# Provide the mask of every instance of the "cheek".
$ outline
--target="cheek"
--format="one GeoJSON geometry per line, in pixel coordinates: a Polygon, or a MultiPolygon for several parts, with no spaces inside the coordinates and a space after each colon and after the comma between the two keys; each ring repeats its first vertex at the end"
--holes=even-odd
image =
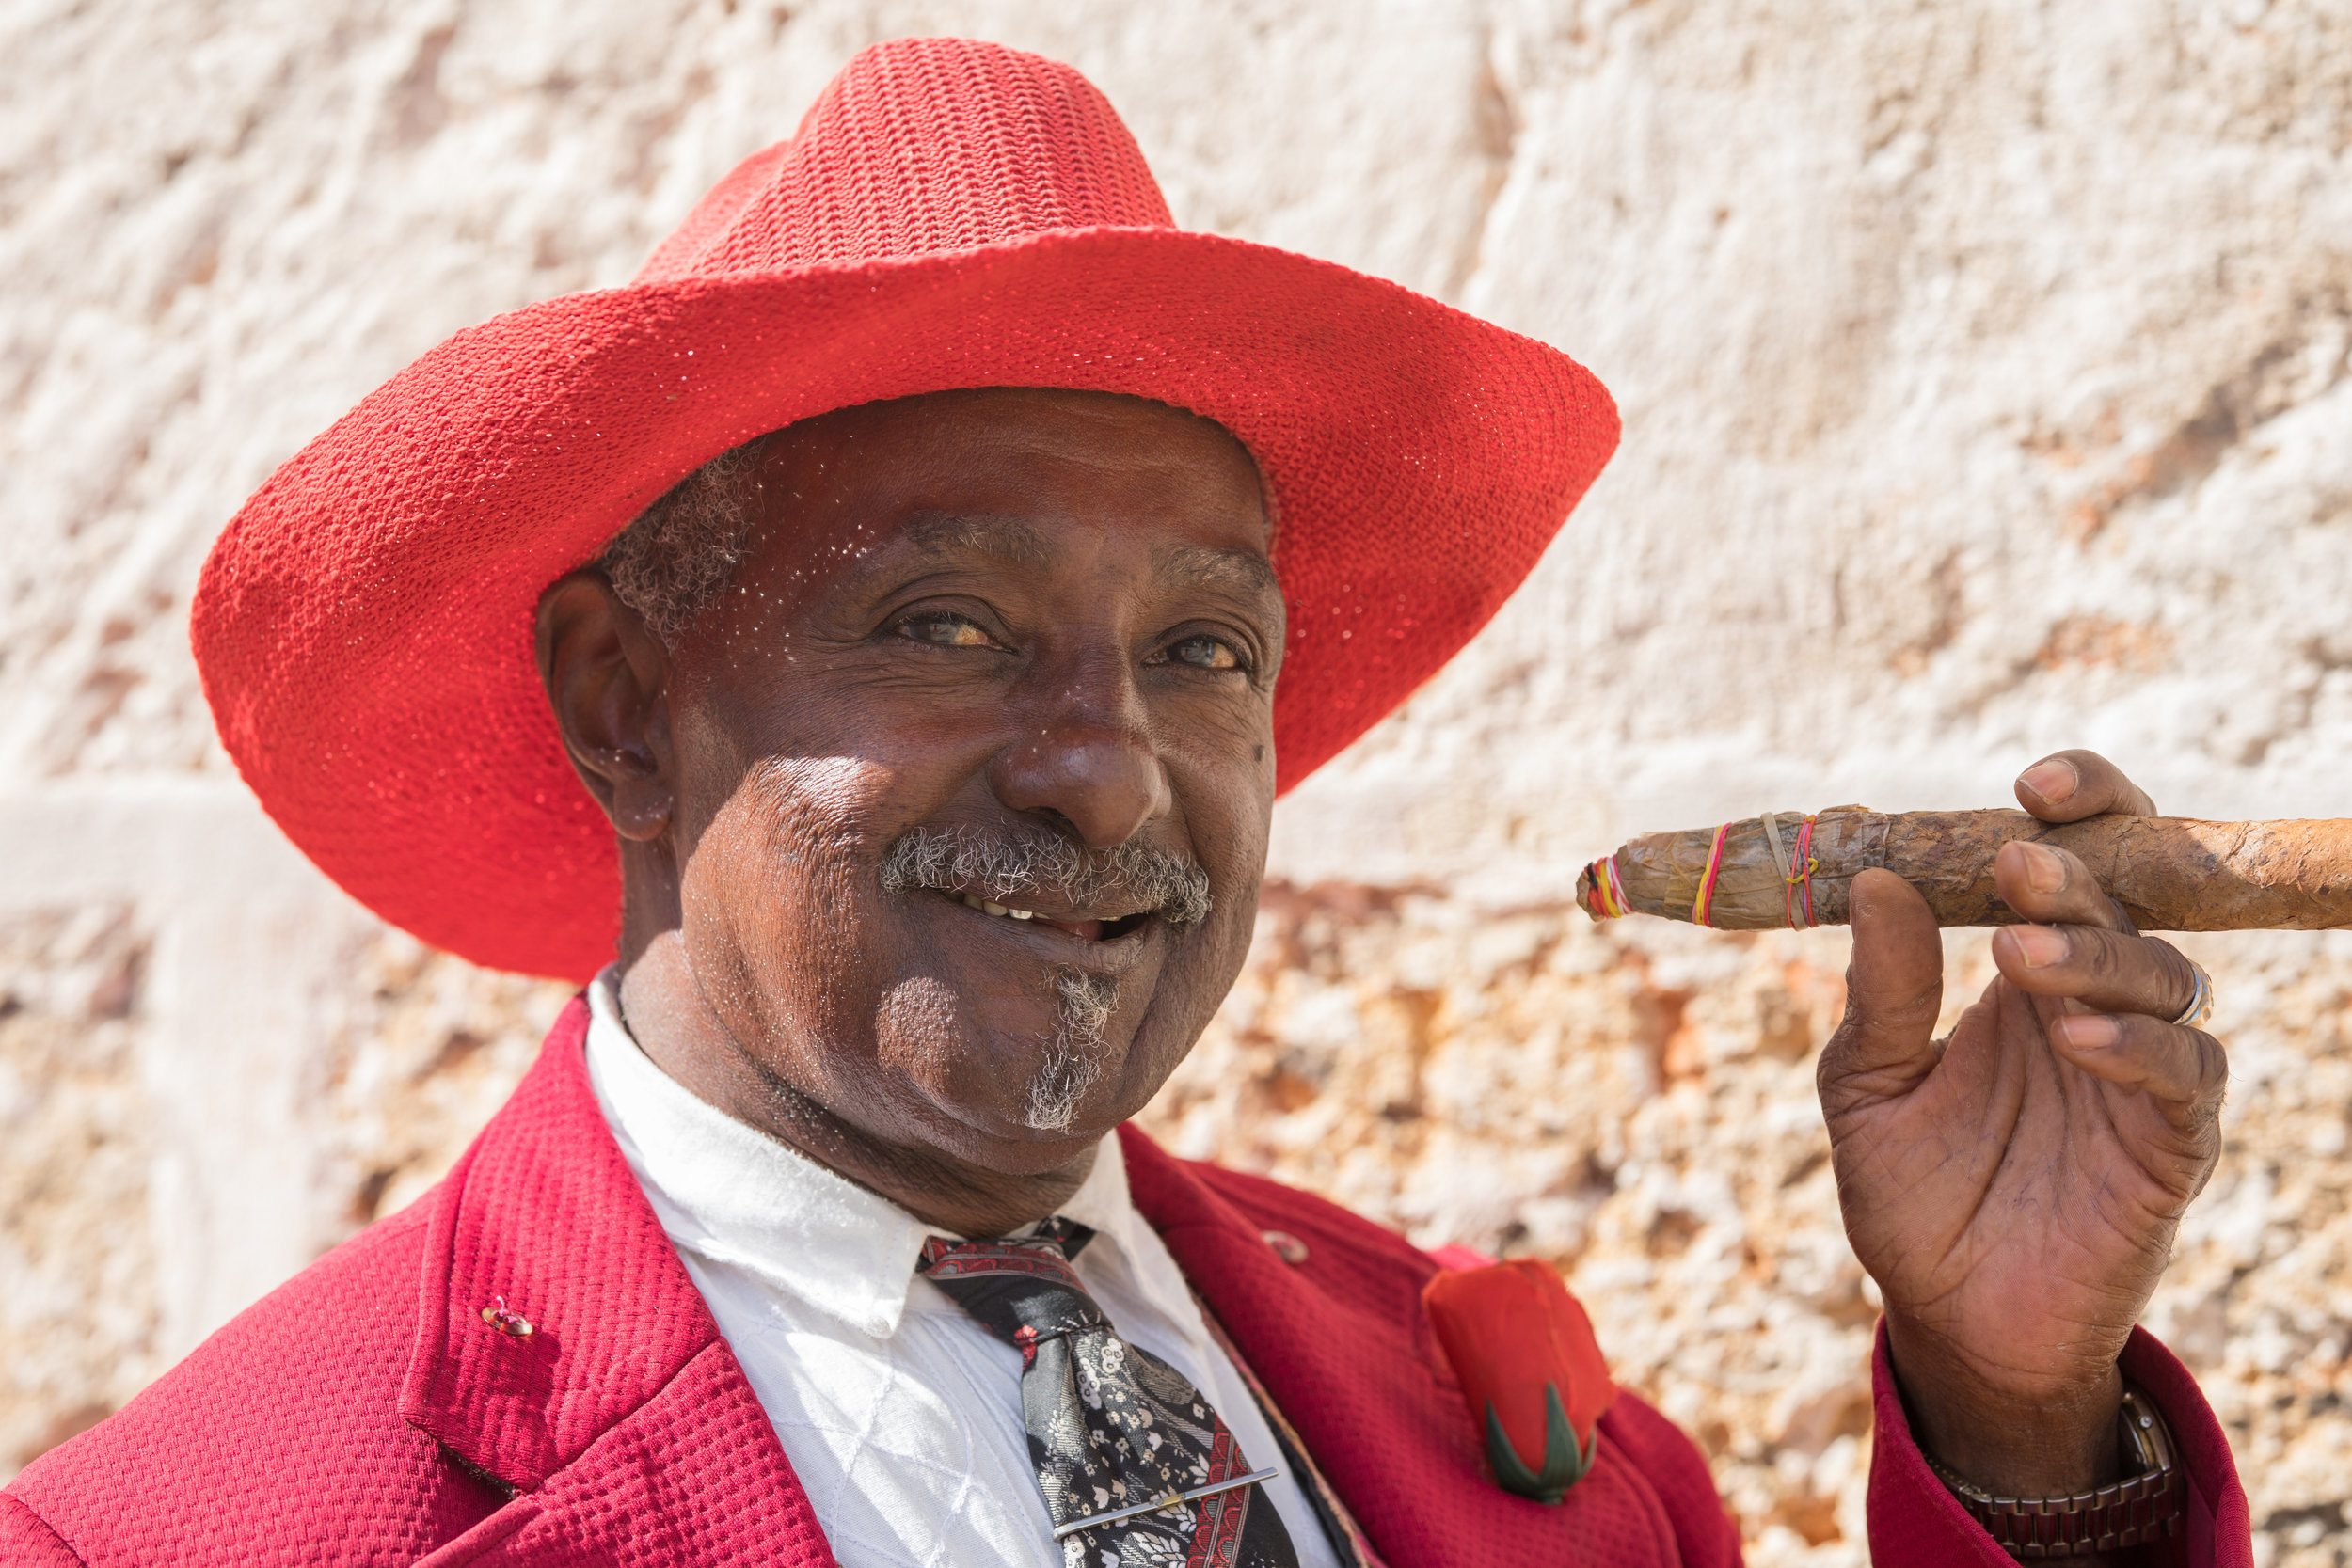
{"type": "Polygon", "coordinates": [[[722,1010],[749,1009],[771,1029],[789,1021],[774,1015],[828,1012],[860,990],[870,942],[864,939],[878,892],[869,870],[875,808],[892,786],[890,771],[850,758],[765,761],[752,769],[702,830],[683,872],[684,937],[701,982],[722,1010]]]}
{"type": "Polygon", "coordinates": [[[1220,925],[1228,912],[1236,912],[1247,929],[1264,871],[1275,796],[1273,753],[1270,740],[1259,748],[1246,729],[1233,744],[1215,749],[1200,748],[1168,759],[1171,781],[1181,809],[1187,846],[1209,875],[1217,908],[1211,925],[1220,925]]]}
{"type": "Polygon", "coordinates": [[[1248,956],[1255,927],[1258,883],[1254,877],[1245,885],[1217,888],[1216,906],[1206,922],[1174,948],[1161,972],[1151,1013],[1137,1037],[1138,1053],[1167,1072],[1188,1053],[1225,1000],[1248,956]]]}
{"type": "Polygon", "coordinates": [[[917,976],[893,984],[882,999],[877,1014],[877,1054],[882,1063],[914,1083],[933,1086],[953,1076],[956,1065],[964,1054],[960,1049],[965,1022],[961,1000],[953,988],[938,977],[917,976]]]}
{"type": "Polygon", "coordinates": [[[1206,923],[1172,946],[1148,1025],[1137,1039],[1139,1064],[1165,1076],[1191,1047],[1225,998],[1247,959],[1253,935],[1268,846],[1274,792],[1270,745],[1264,766],[1237,767],[1230,754],[1216,766],[1192,768],[1176,779],[1189,847],[1210,876],[1215,903],[1206,923]]]}

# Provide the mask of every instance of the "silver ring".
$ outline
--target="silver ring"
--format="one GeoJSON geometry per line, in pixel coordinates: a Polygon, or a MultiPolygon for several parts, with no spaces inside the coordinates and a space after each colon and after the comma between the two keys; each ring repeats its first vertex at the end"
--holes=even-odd
{"type": "Polygon", "coordinates": [[[2201,1030],[2211,1018],[2215,1009],[2215,993],[2211,977],[2203,968],[2193,960],[2189,960],[2195,979],[2195,989],[2190,1002],[2177,1017],[2170,1021],[2176,1026],[2201,1030]]]}

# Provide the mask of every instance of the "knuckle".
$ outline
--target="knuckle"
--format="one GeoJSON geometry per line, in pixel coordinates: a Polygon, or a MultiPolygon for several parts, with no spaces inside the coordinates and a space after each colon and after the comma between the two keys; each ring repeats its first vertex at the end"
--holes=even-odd
{"type": "Polygon", "coordinates": [[[2228,1080],[2228,1063],[2226,1048],[2213,1036],[2202,1031],[2188,1031],[2197,1058],[2196,1081],[2201,1097],[2210,1098],[2217,1115],[2226,1091],[2228,1080]]]}
{"type": "Polygon", "coordinates": [[[2186,991],[2178,982],[2163,956],[2148,951],[2151,938],[2102,929],[2096,942],[2102,959],[2094,974],[2118,996],[2132,999],[2130,1010],[2167,1021],[2178,1014],[2185,1001],[2186,991]]]}
{"type": "Polygon", "coordinates": [[[2101,927],[2085,925],[2069,928],[2070,957],[2075,965],[2093,979],[2112,979],[2123,969],[2120,940],[2116,934],[2101,927]]]}
{"type": "Polygon", "coordinates": [[[2085,801],[2095,800],[2103,801],[2112,795],[2119,775],[2113,764],[2097,752],[2083,748],[2069,748],[2057,754],[2073,766],[2079,781],[2076,799],[2085,801]]]}
{"type": "Polygon", "coordinates": [[[2195,972],[2190,960],[2170,943],[2159,938],[2139,937],[2135,940],[2148,949],[2153,964],[2159,995],[2165,1004],[2164,1017],[2177,1016],[2189,1005],[2196,992],[2195,972]]]}
{"type": "Polygon", "coordinates": [[[2122,812],[2137,815],[2153,815],[2154,807],[2146,794],[2131,782],[2119,766],[2099,753],[2084,749],[2070,749],[2058,754],[2073,764],[2080,783],[2075,800],[2096,812],[2122,812]]]}
{"type": "Polygon", "coordinates": [[[2117,907],[2102,883],[2085,862],[2074,852],[2055,846],[2044,846],[2060,857],[2065,868],[2065,882],[2055,897],[2055,903],[2068,917],[2087,926],[2115,928],[2125,925],[2117,907]]]}

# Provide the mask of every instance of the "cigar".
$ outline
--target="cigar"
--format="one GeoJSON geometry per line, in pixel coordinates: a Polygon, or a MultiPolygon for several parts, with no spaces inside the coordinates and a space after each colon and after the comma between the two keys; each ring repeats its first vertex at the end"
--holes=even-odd
{"type": "Polygon", "coordinates": [[[1994,890],[1993,863],[2001,846],[2015,839],[2070,849],[2141,930],[2328,929],[2352,927],[2352,820],[2226,822],[2106,815],[2061,826],[2012,810],[1884,814],[1845,805],[1814,814],[1776,813],[1710,828],[1644,835],[1587,866],[1577,881],[1577,902],[1597,920],[1639,912],[1733,930],[1846,924],[1851,882],[1861,870],[1882,867],[1902,877],[1921,893],[1941,926],[1996,926],[2019,920],[1994,890]]]}

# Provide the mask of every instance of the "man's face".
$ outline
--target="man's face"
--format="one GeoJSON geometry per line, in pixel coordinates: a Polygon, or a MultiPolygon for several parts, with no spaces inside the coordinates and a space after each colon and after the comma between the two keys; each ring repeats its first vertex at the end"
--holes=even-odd
{"type": "Polygon", "coordinates": [[[669,693],[683,937],[702,997],[759,1069],[866,1134],[1012,1172],[1048,1168],[1141,1107],[1192,1046],[1238,972],[1251,930],[1274,790],[1271,698],[1284,631],[1258,475],[1244,449],[1215,424],[1141,399],[997,389],[868,405],[795,426],[759,450],[757,523],[738,573],[673,647],[669,693]]]}

